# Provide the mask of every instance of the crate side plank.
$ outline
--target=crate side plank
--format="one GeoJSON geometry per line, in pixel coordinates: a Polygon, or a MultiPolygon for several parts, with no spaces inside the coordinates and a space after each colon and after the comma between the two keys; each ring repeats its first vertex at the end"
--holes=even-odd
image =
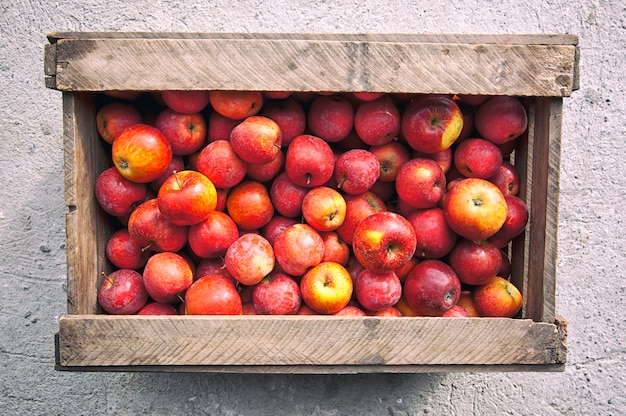
{"type": "Polygon", "coordinates": [[[54,32],[47,35],[48,41],[53,44],[62,39],[289,39],[312,40],[335,40],[344,41],[361,40],[377,42],[404,42],[437,43],[494,44],[500,44],[509,45],[513,44],[556,45],[578,45],[578,36],[571,34],[438,34],[406,33],[271,33],[202,32],[94,32],[54,32]]]}
{"type": "Polygon", "coordinates": [[[98,208],[94,193],[95,182],[98,174],[108,166],[102,155],[106,154],[100,146],[101,139],[97,135],[95,124],[95,102],[92,94],[80,93],[63,93],[64,111],[64,163],[65,185],[65,203],[68,210],[66,217],[67,259],[67,281],[68,313],[73,314],[89,314],[99,312],[96,299],[98,283],[101,279],[100,273],[105,271],[104,246],[106,239],[103,226],[106,220],[98,208]]]}
{"type": "Polygon", "coordinates": [[[421,93],[501,94],[527,96],[566,96],[571,94],[574,77],[575,45],[517,45],[303,40],[299,39],[124,39],[67,39],[56,42],[56,89],[73,91],[199,89],[274,90],[315,91],[372,91],[421,93]]]}
{"type": "Polygon", "coordinates": [[[262,317],[162,317],[69,316],[61,318],[59,336],[59,362],[63,366],[168,365],[443,365],[463,364],[484,365],[513,364],[559,364],[565,361],[565,346],[554,324],[536,323],[529,320],[496,319],[394,318],[262,317]]]}

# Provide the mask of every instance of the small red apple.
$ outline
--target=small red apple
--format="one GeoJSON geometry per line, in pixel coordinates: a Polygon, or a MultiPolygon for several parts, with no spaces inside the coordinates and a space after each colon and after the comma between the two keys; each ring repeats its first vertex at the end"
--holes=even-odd
{"type": "Polygon", "coordinates": [[[353,283],[349,273],[346,268],[337,263],[331,262],[323,262],[308,270],[302,277],[300,284],[300,289],[303,302],[316,312],[323,314],[333,314],[339,311],[349,304],[353,291],[353,283]]]}
{"type": "Polygon", "coordinates": [[[346,266],[350,257],[351,251],[349,245],[341,239],[336,231],[330,231],[326,232],[321,232],[320,234],[324,242],[324,253],[322,261],[332,261],[340,264],[346,266]]]}
{"type": "Polygon", "coordinates": [[[463,176],[486,179],[494,175],[502,163],[503,159],[502,153],[498,147],[493,143],[487,140],[479,138],[469,138],[462,141],[455,150],[454,155],[454,163],[456,168],[463,176]]]}
{"type": "Polygon", "coordinates": [[[200,149],[205,143],[207,132],[207,127],[206,122],[200,113],[186,114],[178,113],[167,107],[157,115],[155,122],[155,127],[159,129],[168,140],[171,146],[174,155],[189,155],[200,149]]]}
{"type": "Polygon", "coordinates": [[[179,254],[171,252],[162,252],[153,254],[148,261],[143,271],[143,278],[146,289],[151,298],[158,302],[171,303],[177,303],[184,292],[193,282],[193,271],[187,260],[179,254]]]}
{"type": "Polygon", "coordinates": [[[242,315],[242,301],[233,284],[225,277],[221,275],[215,274],[202,277],[193,283],[187,290],[185,294],[185,309],[187,315],[242,315]]]}
{"type": "Polygon", "coordinates": [[[439,260],[424,260],[416,265],[411,271],[404,282],[403,292],[407,302],[420,316],[441,316],[456,304],[461,294],[461,287],[460,282],[452,268],[445,263],[439,260]]]}
{"type": "Polygon", "coordinates": [[[273,100],[266,102],[261,110],[261,115],[269,118],[275,121],[280,127],[282,134],[282,145],[286,148],[292,141],[296,137],[305,133],[306,127],[306,115],[302,106],[299,102],[292,98],[273,100]]]}
{"type": "Polygon", "coordinates": [[[178,311],[172,304],[160,302],[149,302],[141,309],[137,313],[137,315],[178,315],[178,311]]]}
{"type": "Polygon", "coordinates": [[[468,240],[462,239],[454,248],[451,252],[448,259],[448,263],[453,269],[461,282],[470,285],[479,285],[483,284],[496,275],[501,265],[502,257],[499,248],[494,244],[487,241],[475,242],[468,240]]]}
{"type": "Polygon", "coordinates": [[[323,138],[326,142],[338,142],[347,136],[353,128],[354,122],[354,110],[351,103],[344,97],[340,95],[321,95],[314,99],[309,108],[307,115],[307,126],[313,135],[323,138]]]}
{"type": "Polygon", "coordinates": [[[396,180],[396,188],[399,198],[411,207],[419,209],[431,208],[437,206],[440,201],[443,197],[446,187],[446,177],[438,163],[431,159],[427,158],[413,158],[401,166],[398,172],[396,180]]]}
{"type": "Polygon", "coordinates": [[[360,104],[357,109],[354,118],[354,127],[356,132],[365,143],[371,146],[379,146],[390,142],[398,136],[401,125],[401,114],[395,102],[388,95],[384,95],[379,98],[372,101],[367,101],[360,104]]]}
{"type": "Polygon", "coordinates": [[[131,237],[139,243],[144,250],[150,250],[160,252],[176,252],[182,249],[186,245],[187,241],[188,227],[174,224],[166,220],[159,211],[157,198],[153,198],[139,205],[130,215],[128,222],[128,230],[131,237]]]}
{"type": "Polygon", "coordinates": [[[265,238],[258,234],[249,233],[243,235],[231,244],[227,250],[225,256],[225,265],[230,275],[244,285],[255,285],[270,273],[274,268],[275,262],[274,251],[270,243],[265,238]]]}
{"type": "Polygon", "coordinates": [[[215,187],[211,181],[204,175],[198,171],[190,170],[183,170],[172,175],[163,183],[158,192],[157,197],[159,209],[164,218],[174,224],[186,226],[197,224],[207,218],[209,214],[214,211],[217,205],[217,192],[215,187]]]}
{"type": "Polygon", "coordinates": [[[359,224],[367,217],[375,213],[388,211],[384,202],[379,196],[369,191],[367,191],[359,195],[346,195],[344,198],[346,202],[346,215],[344,221],[337,231],[342,240],[349,244],[352,244],[354,232],[359,224]]]}
{"type": "Polygon", "coordinates": [[[520,311],[523,301],[522,295],[515,285],[509,281],[499,276],[494,276],[486,283],[476,288],[473,293],[473,298],[476,309],[480,316],[487,317],[513,317],[520,311]]]}
{"type": "Polygon", "coordinates": [[[520,185],[520,180],[519,173],[516,167],[508,161],[504,160],[493,175],[487,179],[496,185],[504,195],[509,195],[518,196],[520,185]]]}
{"type": "Polygon", "coordinates": [[[297,185],[291,181],[285,172],[282,172],[273,180],[270,186],[270,198],[275,209],[278,213],[286,217],[293,218],[299,217],[302,213],[302,206],[304,198],[310,188],[297,185]]]}
{"type": "Polygon", "coordinates": [[[394,271],[380,272],[375,272],[365,269],[359,273],[357,278],[354,282],[354,292],[359,303],[366,309],[370,311],[378,311],[389,308],[398,302],[402,293],[402,284],[394,271]]]}
{"type": "Polygon", "coordinates": [[[229,141],[231,132],[242,120],[237,120],[226,117],[215,111],[209,113],[207,120],[207,138],[208,142],[211,142],[219,140],[224,140],[229,141]]]}
{"type": "Polygon", "coordinates": [[[274,179],[283,170],[285,158],[285,153],[281,150],[272,161],[266,163],[258,164],[249,163],[247,171],[248,178],[260,182],[268,182],[274,179]]]}
{"type": "Polygon", "coordinates": [[[498,247],[501,248],[505,247],[512,239],[520,235],[524,230],[529,220],[529,211],[525,201],[516,196],[510,195],[506,195],[504,196],[507,207],[507,213],[506,218],[501,228],[493,235],[489,237],[489,240],[498,247]]]}
{"type": "Polygon", "coordinates": [[[254,181],[244,181],[232,189],[229,194],[227,199],[226,206],[227,212],[240,229],[245,230],[257,230],[263,227],[270,221],[274,214],[274,208],[268,190],[262,183],[254,181]]]}
{"type": "Polygon", "coordinates": [[[159,130],[151,126],[140,124],[136,124],[122,131],[114,141],[111,149],[113,162],[116,167],[122,176],[131,181],[142,183],[150,182],[156,179],[164,173],[168,166],[172,158],[172,150],[168,140],[159,130]]]}
{"type": "Polygon", "coordinates": [[[95,196],[101,208],[108,214],[117,217],[129,215],[136,206],[145,201],[147,194],[146,184],[134,182],[123,177],[116,167],[111,167],[99,174],[96,180],[95,189],[95,196]]]}
{"type": "Polygon", "coordinates": [[[196,164],[199,171],[212,181],[217,188],[231,188],[242,182],[247,172],[247,163],[237,155],[229,141],[221,140],[217,140],[210,143],[202,149],[198,156],[196,164]]]}
{"type": "Polygon", "coordinates": [[[124,102],[116,101],[105,105],[96,113],[96,124],[99,135],[108,143],[112,144],[114,140],[123,130],[136,124],[140,124],[144,121],[142,115],[134,105],[124,102]]]}
{"type": "Polygon", "coordinates": [[[321,138],[310,135],[302,135],[295,137],[287,149],[285,163],[285,171],[289,179],[297,185],[305,187],[313,187],[323,185],[333,176],[335,158],[332,150],[329,144],[321,138]]]}
{"type": "Polygon", "coordinates": [[[496,185],[484,179],[476,178],[468,178],[459,182],[447,192],[443,206],[444,213],[449,226],[459,235],[471,241],[481,241],[493,236],[503,225],[507,217],[507,204],[505,198],[496,185]]]}
{"type": "Polygon", "coordinates": [[[379,159],[380,171],[379,180],[385,182],[392,182],[396,180],[398,171],[402,165],[410,160],[411,156],[407,148],[401,143],[397,141],[390,141],[392,142],[377,146],[373,146],[368,150],[379,159]]]}
{"type": "Polygon", "coordinates": [[[364,219],[357,227],[354,233],[352,243],[353,251],[356,258],[366,269],[381,272],[394,270],[402,266],[412,258],[416,249],[416,235],[411,223],[405,218],[398,214],[391,212],[380,212],[371,215],[364,219]]]}
{"type": "Polygon", "coordinates": [[[263,104],[263,94],[258,91],[236,91],[216,90],[210,92],[209,97],[211,105],[216,112],[226,117],[237,120],[241,120],[249,116],[257,114],[260,110],[263,104]]]}
{"type": "Polygon", "coordinates": [[[178,113],[189,114],[198,113],[204,109],[209,103],[209,92],[200,90],[169,90],[161,92],[161,98],[167,106],[178,113]]]}
{"type": "Polygon", "coordinates": [[[412,149],[419,151],[432,154],[449,148],[457,139],[462,131],[463,123],[463,115],[459,107],[453,100],[442,96],[434,95],[413,99],[404,111],[402,118],[402,124],[401,128],[403,136],[412,149]]]}
{"type": "Polygon", "coordinates": [[[282,143],[282,133],[278,124],[268,117],[260,116],[251,116],[246,118],[231,130],[230,141],[234,150],[241,159],[248,163],[261,164],[270,162],[275,159],[280,151],[282,143]]]}
{"type": "Polygon", "coordinates": [[[380,175],[380,164],[378,158],[372,153],[367,150],[361,149],[353,149],[340,154],[335,163],[334,176],[337,182],[337,186],[345,193],[353,195],[357,195],[367,191],[371,188],[378,179],[380,175]]]}
{"type": "Polygon", "coordinates": [[[417,242],[415,256],[421,259],[436,259],[441,258],[450,253],[457,241],[457,235],[449,226],[446,221],[444,213],[441,208],[436,207],[428,209],[413,211],[407,218],[413,227],[416,237],[417,242]]]}
{"type": "Polygon", "coordinates": [[[257,314],[266,315],[291,315],[295,314],[300,310],[301,304],[301,297],[298,283],[290,276],[280,271],[272,272],[272,273],[260,281],[254,288],[252,296],[252,301],[257,314]]]}
{"type": "Polygon", "coordinates": [[[330,315],[333,315],[331,316],[358,317],[367,316],[367,313],[357,306],[355,305],[348,304],[348,305],[336,312],[330,315]]]}
{"type": "Polygon", "coordinates": [[[346,203],[343,196],[337,191],[331,188],[323,186],[311,188],[304,197],[302,203],[302,213],[305,220],[312,227],[321,232],[335,230],[340,227],[345,218],[346,212],[346,203]]]}
{"type": "Polygon", "coordinates": [[[477,130],[481,137],[490,141],[496,144],[503,144],[513,140],[520,136],[527,128],[528,120],[526,109],[522,103],[517,97],[509,96],[494,96],[482,104],[477,110],[475,118],[475,125],[477,130]]]}
{"type": "Polygon", "coordinates": [[[189,227],[188,236],[189,247],[196,256],[203,258],[216,258],[225,255],[227,249],[239,236],[239,231],[235,222],[226,213],[219,211],[211,211],[204,220],[189,227]]]}
{"type": "Polygon", "coordinates": [[[143,250],[139,242],[133,239],[126,228],[124,228],[117,231],[110,236],[106,243],[105,252],[107,259],[116,267],[123,269],[132,269],[137,270],[145,266],[145,265],[152,252],[143,250]]]}
{"type": "Polygon", "coordinates": [[[128,269],[119,269],[106,276],[99,287],[97,295],[98,302],[102,309],[111,314],[135,314],[145,305],[148,300],[148,293],[145,288],[143,279],[141,274],[134,270],[128,269]]]}
{"type": "Polygon", "coordinates": [[[300,276],[304,274],[306,270],[319,264],[322,260],[324,253],[324,242],[318,231],[307,224],[298,223],[286,228],[282,233],[278,235],[274,243],[274,251],[277,262],[281,270],[293,276],[300,276]]]}

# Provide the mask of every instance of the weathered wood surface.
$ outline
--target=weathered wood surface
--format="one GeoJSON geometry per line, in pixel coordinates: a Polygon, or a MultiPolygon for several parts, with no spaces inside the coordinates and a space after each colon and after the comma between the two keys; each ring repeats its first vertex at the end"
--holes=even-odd
{"type": "Polygon", "coordinates": [[[67,289],[68,313],[75,314],[92,314],[98,312],[97,293],[98,284],[102,279],[101,273],[107,271],[106,260],[104,253],[104,246],[109,233],[106,220],[98,207],[94,192],[97,175],[108,167],[109,162],[95,126],[96,110],[93,94],[81,93],[63,93],[64,122],[64,161],[65,203],[68,210],[66,217],[67,289]]]}
{"type": "Polygon", "coordinates": [[[46,46],[45,58],[55,63],[46,62],[47,87],[70,91],[203,89],[322,91],[371,91],[413,93],[501,94],[525,96],[567,96],[571,94],[577,75],[577,38],[571,35],[543,36],[447,35],[313,35],[281,34],[244,36],[240,34],[170,34],[166,35],[124,34],[113,35],[97,34],[61,34],[51,37],[52,44],[46,46]]]}
{"type": "Polygon", "coordinates": [[[61,317],[58,339],[58,358],[60,367],[159,366],[205,366],[208,372],[214,365],[220,372],[229,366],[258,367],[280,372],[282,366],[300,366],[313,372],[340,366],[349,373],[351,367],[373,366],[384,371],[405,371],[414,366],[444,366],[508,366],[541,365],[556,366],[564,363],[566,358],[565,335],[560,325],[533,322],[529,320],[498,318],[453,319],[449,318],[350,318],[311,316],[285,316],[207,317],[193,316],[163,317],[131,316],[78,316],[61,317]]]}

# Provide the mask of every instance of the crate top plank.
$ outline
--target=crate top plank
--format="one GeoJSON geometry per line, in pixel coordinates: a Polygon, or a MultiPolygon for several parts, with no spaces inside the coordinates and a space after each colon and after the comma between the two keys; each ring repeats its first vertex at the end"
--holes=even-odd
{"type": "Polygon", "coordinates": [[[578,70],[577,58],[578,38],[572,35],[421,35],[399,34],[221,34],[95,33],[59,33],[50,35],[45,55],[46,86],[60,90],[75,91],[199,89],[301,91],[370,91],[408,93],[501,94],[524,96],[568,96],[577,88],[578,70]]]}

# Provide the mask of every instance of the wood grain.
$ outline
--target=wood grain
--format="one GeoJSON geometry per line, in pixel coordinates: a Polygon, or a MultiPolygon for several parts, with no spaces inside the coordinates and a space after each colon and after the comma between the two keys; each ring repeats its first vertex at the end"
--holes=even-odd
{"type": "Polygon", "coordinates": [[[94,94],[80,93],[63,93],[64,122],[64,149],[65,203],[68,210],[66,217],[67,286],[68,312],[74,314],[82,314],[99,313],[99,309],[96,296],[99,283],[102,279],[102,273],[109,272],[104,254],[104,246],[109,234],[106,218],[99,209],[94,193],[96,178],[108,165],[107,153],[103,147],[95,126],[96,111],[94,94]]]}
{"type": "Polygon", "coordinates": [[[556,38],[571,41],[566,44],[549,43],[529,44],[513,41],[514,37],[499,38],[504,43],[497,43],[498,37],[449,36],[413,37],[406,35],[351,35],[319,35],[312,38],[296,35],[279,34],[267,38],[215,37],[161,37],[55,38],[56,71],[49,76],[54,77],[54,88],[71,91],[202,89],[322,91],[370,91],[418,93],[500,94],[526,96],[567,96],[571,94],[576,70],[574,37],[556,38]]]}
{"type": "Polygon", "coordinates": [[[197,366],[370,366],[387,366],[516,365],[557,365],[565,362],[566,350],[561,332],[555,324],[537,323],[527,320],[496,318],[455,319],[445,318],[343,318],[287,316],[205,317],[193,316],[156,317],[136,316],[131,317],[79,315],[61,317],[59,336],[59,365],[71,367],[90,366],[140,366],[145,365],[168,366],[184,365],[197,366]]]}

